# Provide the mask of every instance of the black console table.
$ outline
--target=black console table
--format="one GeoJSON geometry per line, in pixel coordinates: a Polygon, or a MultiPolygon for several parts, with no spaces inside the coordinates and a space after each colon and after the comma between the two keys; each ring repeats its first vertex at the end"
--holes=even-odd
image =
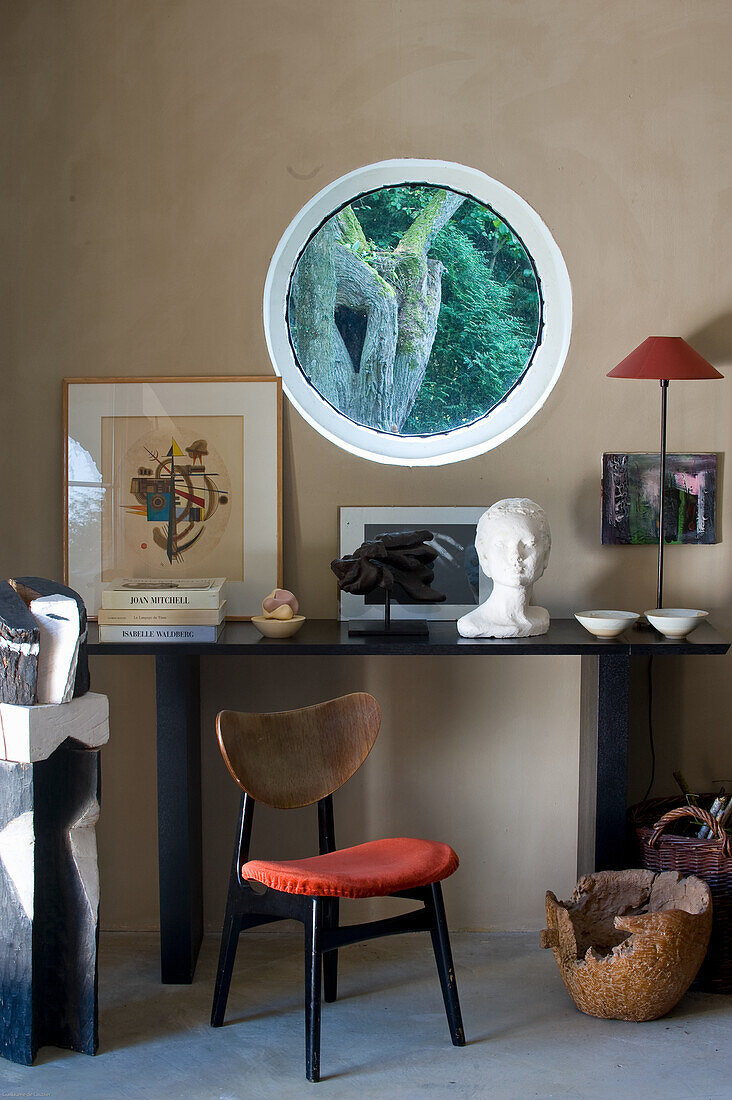
{"type": "Polygon", "coordinates": [[[630,658],[640,656],[726,654],[730,644],[705,623],[684,641],[669,641],[654,633],[631,629],[612,642],[595,639],[573,619],[553,620],[549,632],[541,637],[503,640],[459,638],[454,622],[434,622],[427,637],[348,637],[346,624],[328,620],[308,620],[294,639],[264,639],[250,623],[229,623],[218,641],[210,644],[99,643],[96,623],[89,626],[89,654],[94,656],[151,655],[156,661],[159,863],[162,982],[183,983],[192,981],[202,934],[201,751],[200,728],[200,655],[240,657],[314,656],[525,655],[573,655],[581,657],[581,702],[578,873],[621,866],[624,858],[630,658]]]}

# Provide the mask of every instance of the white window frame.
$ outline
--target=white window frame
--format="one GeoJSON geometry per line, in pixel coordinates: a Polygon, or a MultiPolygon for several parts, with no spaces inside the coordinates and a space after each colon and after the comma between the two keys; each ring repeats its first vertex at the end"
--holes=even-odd
{"type": "Polygon", "coordinates": [[[539,411],[557,382],[569,349],[572,315],[571,285],[564,259],[547,226],[529,204],[505,185],[473,168],[441,160],[399,159],[378,162],[352,171],[326,186],[299,211],[284,233],[274,253],[265,282],[263,316],[268,350],[275,372],[282,377],[284,392],[308,423],[331,442],[360,457],[387,464],[407,466],[442,465],[478,456],[510,438],[539,411]],[[500,403],[474,423],[432,435],[395,435],[355,423],[325,400],[300,370],[290,343],[287,320],[288,295],[292,272],[312,234],[332,213],[365,192],[409,183],[431,184],[467,194],[495,210],[522,240],[535,265],[543,301],[543,326],[539,344],[525,374],[500,403]]]}

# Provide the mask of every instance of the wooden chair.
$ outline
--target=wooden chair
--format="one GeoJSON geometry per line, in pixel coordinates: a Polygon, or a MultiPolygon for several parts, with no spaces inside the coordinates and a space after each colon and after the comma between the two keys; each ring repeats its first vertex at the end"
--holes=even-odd
{"type": "Polygon", "coordinates": [[[216,721],[220,749],[230,773],[243,792],[213,1002],[211,1026],[222,1026],[239,935],[245,929],[284,919],[301,920],[305,931],[305,976],[306,1076],[311,1082],[320,1080],[321,971],[325,1001],[336,1001],[338,949],[349,944],[391,934],[419,931],[430,932],[453,1045],[464,1046],[465,1040],[440,882],[456,870],[459,858],[446,844],[405,838],[379,840],[340,850],[336,850],[332,795],[356,772],[371,750],[380,727],[380,710],[377,701],[366,693],[355,693],[310,707],[281,713],[253,714],[222,711],[216,721]],[[292,861],[249,860],[249,850],[255,800],[283,810],[318,804],[319,856],[292,861]],[[339,928],[339,898],[390,896],[418,900],[422,905],[408,914],[339,928]]]}

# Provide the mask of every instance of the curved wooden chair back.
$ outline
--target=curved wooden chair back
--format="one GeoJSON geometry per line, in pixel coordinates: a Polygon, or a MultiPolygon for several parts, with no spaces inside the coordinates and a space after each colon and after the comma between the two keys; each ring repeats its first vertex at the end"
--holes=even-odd
{"type": "Polygon", "coordinates": [[[369,754],[380,728],[381,716],[379,703],[368,693],[354,693],[315,705],[295,710],[263,714],[222,711],[217,715],[216,726],[220,749],[229,771],[241,789],[257,801],[281,810],[310,805],[331,794],[345,783],[358,769],[369,754]]]}

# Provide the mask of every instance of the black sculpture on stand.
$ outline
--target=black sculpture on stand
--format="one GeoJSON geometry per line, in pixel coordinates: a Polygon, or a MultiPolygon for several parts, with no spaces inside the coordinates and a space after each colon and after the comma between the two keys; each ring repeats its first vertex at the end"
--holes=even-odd
{"type": "Polygon", "coordinates": [[[430,587],[434,577],[433,563],[438,554],[435,548],[427,544],[433,540],[433,533],[427,530],[386,533],[365,542],[351,554],[331,561],[331,568],[338,580],[339,588],[343,591],[364,596],[379,588],[384,590],[384,620],[354,620],[349,623],[348,635],[428,635],[428,627],[425,619],[391,621],[390,603],[395,587],[401,588],[411,600],[423,603],[443,602],[447,597],[430,587]]]}

